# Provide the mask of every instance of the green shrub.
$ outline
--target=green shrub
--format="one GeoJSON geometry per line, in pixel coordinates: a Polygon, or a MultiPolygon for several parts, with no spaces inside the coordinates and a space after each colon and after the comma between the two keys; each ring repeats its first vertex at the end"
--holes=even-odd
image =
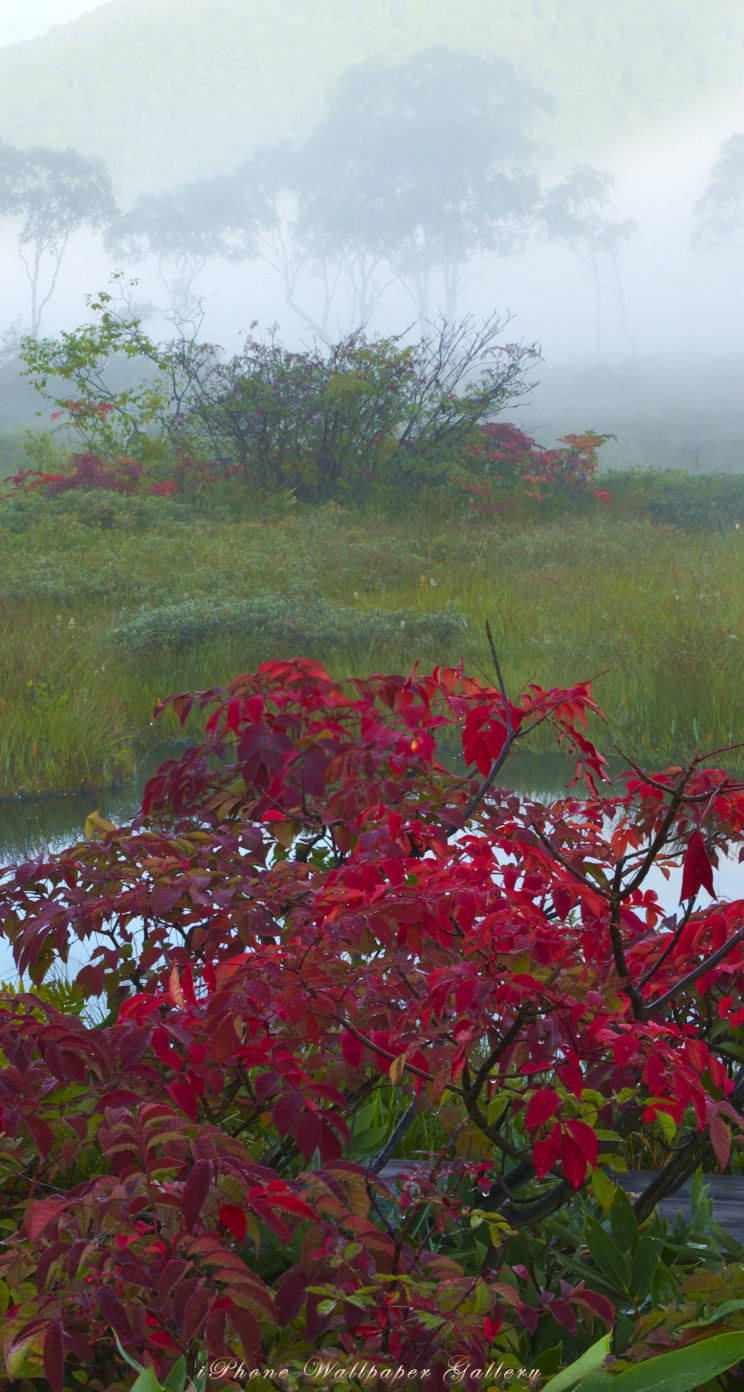
{"type": "Polygon", "coordinates": [[[121,495],[112,492],[75,490],[55,498],[48,498],[39,492],[25,494],[21,493],[0,499],[0,529],[16,534],[52,527],[67,530],[77,527],[86,529],[117,530],[133,533],[156,529],[158,533],[167,533],[193,523],[193,509],[166,498],[121,495]]]}
{"type": "Polygon", "coordinates": [[[412,609],[360,611],[320,599],[264,593],[244,602],[217,602],[205,596],[184,599],[160,606],[144,606],[112,631],[112,639],[121,652],[133,656],[150,656],[163,650],[180,651],[197,646],[214,637],[238,637],[247,641],[307,650],[315,648],[393,645],[403,643],[410,648],[411,641],[441,643],[452,639],[467,627],[467,620],[449,604],[443,610],[425,613],[412,609]]]}
{"type": "Polygon", "coordinates": [[[634,469],[627,472],[610,472],[603,476],[602,484],[612,496],[615,506],[639,516],[647,516],[653,523],[671,525],[690,531],[713,528],[728,529],[739,523],[744,524],[744,474],[692,474],[683,469],[661,471],[634,469]]]}

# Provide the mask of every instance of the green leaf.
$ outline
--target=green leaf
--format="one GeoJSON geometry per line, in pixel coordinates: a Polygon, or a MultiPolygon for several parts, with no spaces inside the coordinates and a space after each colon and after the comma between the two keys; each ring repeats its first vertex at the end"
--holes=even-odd
{"type": "Polygon", "coordinates": [[[170,1371],[163,1385],[165,1392],[182,1392],[185,1386],[187,1374],[187,1365],[185,1356],[182,1356],[170,1371]]]}
{"type": "Polygon", "coordinates": [[[704,1233],[712,1217],[713,1206],[708,1193],[708,1188],[704,1181],[702,1171],[699,1167],[692,1179],[690,1204],[691,1212],[691,1230],[694,1235],[700,1235],[704,1233]]]}
{"type": "Polygon", "coordinates": [[[732,1313],[739,1310],[744,1310],[744,1300],[740,1299],[738,1300],[728,1300],[716,1308],[712,1314],[700,1320],[696,1321],[696,1326],[703,1326],[717,1322],[732,1313]]]}
{"type": "Polygon", "coordinates": [[[152,1367],[147,1367],[138,1377],[132,1386],[129,1392],[163,1392],[161,1385],[152,1367]]]}
{"type": "Polygon", "coordinates": [[[542,1388],[542,1392],[565,1392],[572,1387],[582,1378],[598,1369],[605,1361],[610,1352],[611,1332],[603,1336],[575,1361],[556,1375],[542,1388]]]}
{"type": "MultiPolygon", "coordinates": [[[[744,1331],[723,1334],[651,1359],[627,1369],[618,1375],[591,1375],[579,1385],[577,1392],[605,1392],[609,1387],[614,1392],[692,1392],[727,1370],[744,1358],[744,1331]]],[[[550,1383],[542,1392],[561,1392],[550,1383]]]]}
{"type": "Polygon", "coordinates": [[[678,1288],[678,1283],[669,1267],[659,1260],[651,1281],[650,1294],[654,1306],[662,1306],[675,1300],[678,1288]]]}
{"type": "Polygon", "coordinates": [[[657,1270],[660,1257],[661,1245],[658,1239],[646,1233],[640,1240],[633,1256],[631,1271],[630,1289],[634,1297],[639,1301],[644,1300],[648,1295],[657,1270]]]}
{"type": "Polygon", "coordinates": [[[677,1131],[677,1127],[673,1117],[666,1111],[660,1110],[656,1113],[655,1120],[663,1133],[665,1142],[670,1145],[674,1142],[677,1131]]]}
{"type": "Polygon", "coordinates": [[[639,1238],[637,1222],[632,1203],[622,1188],[617,1186],[613,1203],[610,1212],[610,1224],[613,1237],[619,1248],[624,1252],[633,1252],[637,1248],[639,1238]]]}
{"type": "Polygon", "coordinates": [[[619,1290],[625,1292],[629,1290],[631,1269],[629,1260],[602,1226],[590,1217],[586,1217],[584,1227],[584,1236],[591,1255],[597,1265],[619,1290]]]}
{"type": "Polygon", "coordinates": [[[710,1225],[710,1232],[712,1237],[723,1251],[735,1257],[741,1261],[744,1257],[744,1246],[735,1239],[731,1234],[724,1230],[714,1218],[711,1218],[710,1225]]]}
{"type": "Polygon", "coordinates": [[[209,1367],[209,1363],[205,1361],[201,1368],[197,1371],[195,1376],[192,1380],[192,1385],[196,1392],[206,1392],[206,1386],[209,1367]]]}
{"type": "Polygon", "coordinates": [[[127,1364],[132,1368],[139,1373],[143,1373],[145,1370],[142,1365],[132,1358],[124,1349],[118,1335],[115,1331],[114,1335],[115,1341],[119,1351],[127,1364]]]}
{"type": "Polygon", "coordinates": [[[545,1377],[556,1373],[560,1366],[562,1359],[562,1342],[559,1343],[532,1356],[532,1366],[538,1370],[545,1377]]]}

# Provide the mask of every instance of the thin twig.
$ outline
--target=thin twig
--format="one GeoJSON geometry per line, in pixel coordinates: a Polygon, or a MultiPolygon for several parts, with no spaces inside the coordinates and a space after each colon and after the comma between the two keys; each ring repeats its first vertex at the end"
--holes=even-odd
{"type": "Polygon", "coordinates": [[[647,1017],[653,1014],[675,999],[676,996],[695,983],[699,978],[718,964],[740,942],[744,939],[744,926],[742,926],[728,942],[690,972],[654,1002],[646,1005],[645,1010],[647,1017]]]}
{"type": "Polygon", "coordinates": [[[687,909],[666,947],[657,960],[642,977],[638,984],[638,989],[642,990],[659,968],[676,945],[682,932],[687,925],[692,914],[696,900],[696,895],[690,901],[687,909]]]}

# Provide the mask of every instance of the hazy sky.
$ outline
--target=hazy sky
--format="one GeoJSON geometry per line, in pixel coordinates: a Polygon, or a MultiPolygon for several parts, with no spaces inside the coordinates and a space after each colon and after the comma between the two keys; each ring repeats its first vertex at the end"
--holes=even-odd
{"type": "Polygon", "coordinates": [[[108,0],[0,0],[0,46],[44,35],[52,26],[66,23],[89,11],[97,8],[108,0]]]}

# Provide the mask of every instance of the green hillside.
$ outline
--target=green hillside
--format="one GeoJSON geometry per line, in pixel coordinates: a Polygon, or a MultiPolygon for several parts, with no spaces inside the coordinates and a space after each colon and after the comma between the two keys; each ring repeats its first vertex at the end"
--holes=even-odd
{"type": "Polygon", "coordinates": [[[209,172],[230,169],[257,144],[304,135],[322,113],[325,87],[349,65],[368,57],[402,61],[418,48],[440,43],[507,58],[557,99],[555,110],[536,134],[551,148],[591,157],[692,109],[718,104],[738,90],[744,52],[744,9],[739,0],[710,0],[703,10],[697,0],[453,0],[157,0],[114,0],[41,38],[0,49],[0,140],[19,145],[69,146],[106,159],[122,199],[209,172]]]}

